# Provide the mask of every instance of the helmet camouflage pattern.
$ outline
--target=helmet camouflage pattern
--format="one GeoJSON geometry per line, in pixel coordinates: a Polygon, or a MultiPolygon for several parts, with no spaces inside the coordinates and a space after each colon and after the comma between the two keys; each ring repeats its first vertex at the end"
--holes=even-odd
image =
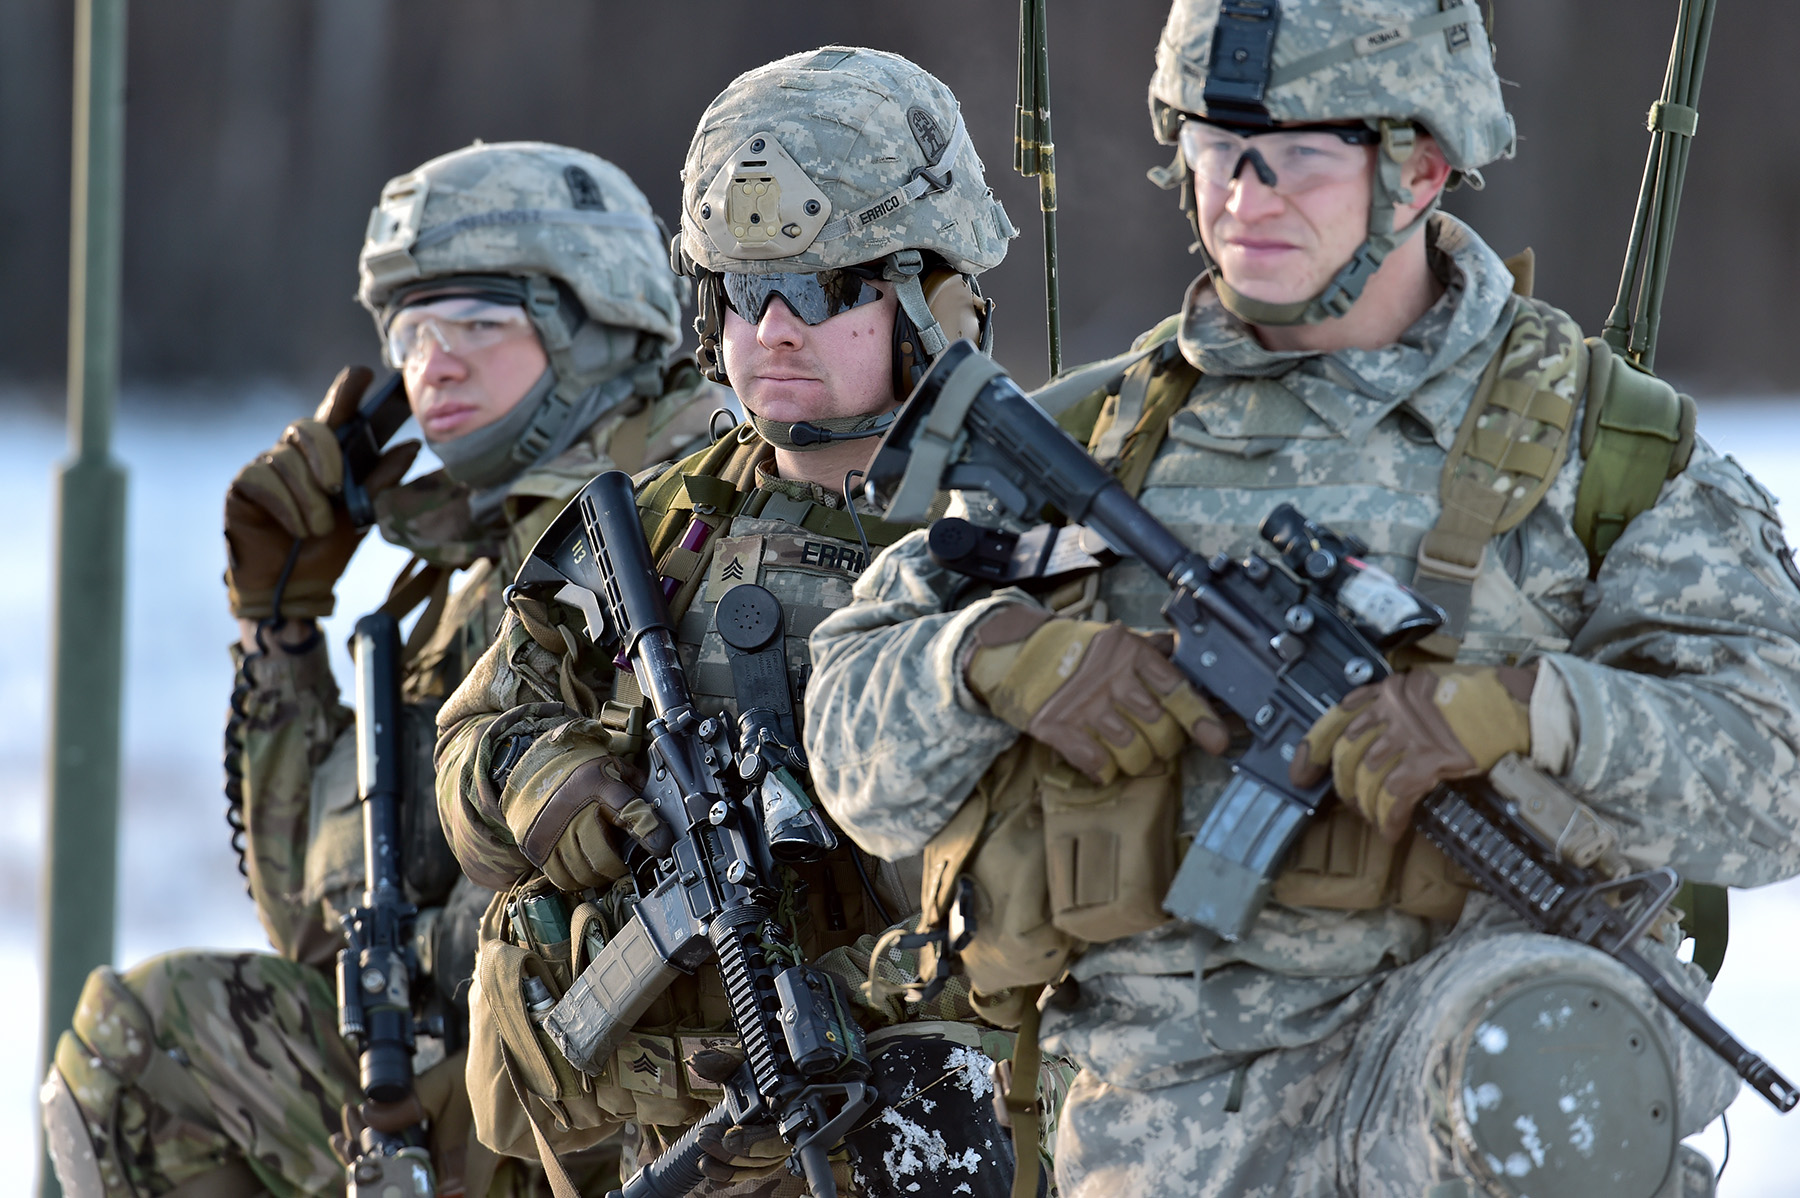
{"type": "MultiPolygon", "coordinates": [[[[1256,123],[1258,106],[1263,121],[1276,123],[1390,119],[1417,123],[1434,137],[1452,168],[1467,173],[1514,152],[1514,124],[1505,107],[1478,5],[1467,0],[1355,0],[1175,0],[1161,37],[1149,91],[1153,122],[1159,141],[1174,142],[1176,114],[1189,113],[1230,124],[1256,123]],[[1214,83],[1212,107],[1207,103],[1216,29],[1222,22],[1248,25],[1247,36],[1257,37],[1258,10],[1273,12],[1272,70],[1259,97],[1214,83]]],[[[1226,45],[1228,57],[1254,50],[1252,46],[1226,45]]],[[[1219,82],[1232,83],[1230,70],[1222,70],[1219,82]]]]}
{"type": "MultiPolygon", "coordinates": [[[[1431,135],[1451,168],[1449,187],[1466,180],[1480,187],[1479,167],[1514,152],[1514,126],[1501,97],[1490,44],[1473,0],[1175,0],[1158,45],[1149,98],[1153,128],[1160,142],[1175,143],[1183,120],[1194,116],[1250,134],[1285,124],[1360,121],[1379,133],[1365,240],[1322,290],[1306,300],[1276,303],[1257,300],[1236,291],[1217,269],[1212,271],[1214,291],[1229,310],[1249,323],[1275,326],[1315,323],[1345,316],[1388,254],[1421,229],[1439,201],[1435,194],[1402,228],[1394,228],[1395,205],[1414,203],[1401,175],[1421,133],[1431,135]]],[[[1198,239],[1201,229],[1189,169],[1178,151],[1175,163],[1150,173],[1159,186],[1179,189],[1198,239]]]]}
{"type": "Polygon", "coordinates": [[[862,48],[828,47],[779,59],[736,78],[702,114],[684,166],[680,251],[689,263],[707,270],[752,273],[813,271],[872,262],[906,248],[934,253],[955,271],[973,275],[999,264],[1016,230],[985,182],[982,163],[966,133],[957,99],[941,81],[901,56],[862,48]]]}
{"type": "MultiPolygon", "coordinates": [[[[702,113],[684,165],[681,231],[670,251],[673,267],[698,279],[697,362],[708,377],[724,383],[722,274],[798,274],[867,265],[893,285],[900,311],[895,320],[895,390],[903,396],[950,341],[963,336],[991,348],[990,306],[974,277],[1000,262],[1017,231],[988,185],[953,92],[928,72],[899,55],[863,48],[831,46],[778,60],[739,76],[702,113]]],[[[867,432],[892,419],[887,416],[824,419],[810,423],[833,432],[867,432]]],[[[804,448],[787,436],[792,426],[750,414],[763,437],[782,448],[804,448]]]]}
{"type": "Polygon", "coordinates": [[[681,285],[668,268],[663,229],[643,194],[622,170],[596,155],[545,142],[474,143],[387,182],[371,218],[360,258],[358,298],[382,326],[391,300],[414,284],[445,276],[543,277],[563,283],[593,322],[649,332],[670,347],[678,343],[681,285]]]}

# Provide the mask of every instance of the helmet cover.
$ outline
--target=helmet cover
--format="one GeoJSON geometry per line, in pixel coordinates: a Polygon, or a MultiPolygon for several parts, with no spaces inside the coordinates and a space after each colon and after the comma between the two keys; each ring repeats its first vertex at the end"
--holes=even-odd
{"type": "Polygon", "coordinates": [[[540,142],[476,143],[388,181],[371,216],[359,263],[359,299],[381,325],[384,311],[399,290],[442,276],[546,277],[562,284],[577,299],[591,322],[647,332],[671,348],[678,343],[682,285],[669,269],[662,228],[645,197],[625,172],[596,154],[540,142]]]}
{"type": "Polygon", "coordinates": [[[789,56],[738,76],[701,115],[683,170],[683,205],[678,253],[690,264],[714,272],[802,272],[869,263],[906,249],[934,253],[955,271],[973,275],[999,264],[1016,230],[990,189],[951,90],[929,73],[899,55],[861,48],[835,46],[789,56]]]}

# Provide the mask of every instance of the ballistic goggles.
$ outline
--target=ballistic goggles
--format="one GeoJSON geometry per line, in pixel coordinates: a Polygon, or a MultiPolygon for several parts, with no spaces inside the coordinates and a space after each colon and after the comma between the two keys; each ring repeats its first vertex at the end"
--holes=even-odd
{"type": "Polygon", "coordinates": [[[882,299],[882,292],[873,284],[881,275],[868,267],[849,267],[812,272],[751,274],[728,272],[720,273],[725,301],[738,316],[753,324],[760,321],[771,298],[779,295],[806,325],[816,326],[846,311],[882,299]]]}
{"type": "Polygon", "coordinates": [[[537,335],[523,306],[501,303],[479,297],[459,296],[404,307],[388,325],[386,349],[389,363],[399,370],[417,357],[427,356],[432,345],[459,356],[474,354],[510,341],[537,335]]]}
{"type": "Polygon", "coordinates": [[[1380,143],[1380,133],[1365,126],[1307,125],[1245,135],[1190,116],[1181,123],[1178,140],[1185,162],[1201,183],[1225,189],[1249,164],[1259,181],[1279,194],[1290,195],[1360,176],[1370,164],[1366,147],[1380,143]]]}

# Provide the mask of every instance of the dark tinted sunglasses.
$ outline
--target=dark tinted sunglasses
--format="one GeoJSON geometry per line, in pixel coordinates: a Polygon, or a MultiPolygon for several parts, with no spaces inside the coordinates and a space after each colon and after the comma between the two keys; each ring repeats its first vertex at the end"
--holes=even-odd
{"type": "Polygon", "coordinates": [[[814,326],[853,308],[879,300],[883,294],[873,285],[880,275],[868,268],[852,267],[804,273],[749,274],[726,272],[721,274],[725,299],[730,308],[745,320],[754,323],[760,320],[771,298],[779,295],[805,324],[814,326]]]}

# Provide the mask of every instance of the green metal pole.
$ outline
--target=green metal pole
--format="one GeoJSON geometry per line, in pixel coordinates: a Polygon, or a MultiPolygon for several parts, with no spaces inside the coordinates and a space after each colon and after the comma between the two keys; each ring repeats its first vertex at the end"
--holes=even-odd
{"type": "MultiPolygon", "coordinates": [[[[58,469],[56,594],[49,738],[49,790],[41,929],[45,952],[42,1062],[46,1068],[60,1033],[67,1028],[87,973],[113,959],[119,787],[123,628],[125,473],[110,452],[118,372],[126,0],[76,0],[73,115],[68,410],[71,457],[58,469]]],[[[41,1152],[39,1195],[54,1198],[62,1191],[41,1152]]]]}

